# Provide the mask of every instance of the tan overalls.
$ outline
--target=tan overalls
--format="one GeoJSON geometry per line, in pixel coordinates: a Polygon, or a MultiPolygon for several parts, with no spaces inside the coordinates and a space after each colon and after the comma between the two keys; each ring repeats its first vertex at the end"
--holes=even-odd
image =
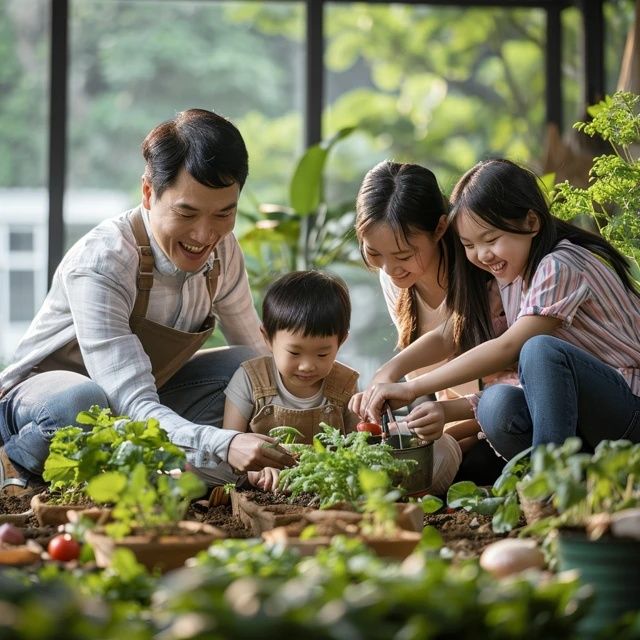
{"type": "MultiPolygon", "coordinates": [[[[186,332],[159,324],[146,318],[150,293],[153,283],[154,259],[140,208],[136,208],[128,216],[138,247],[139,260],[137,282],[137,294],[129,321],[132,332],[137,336],[150,360],[157,389],[161,388],[189,359],[205,342],[214,329],[215,321],[212,308],[199,331],[194,333],[186,332]]],[[[31,375],[54,370],[69,370],[88,376],[77,341],[75,337],[71,342],[49,355],[34,368],[31,375]]],[[[207,288],[212,301],[215,292],[220,269],[219,259],[215,258],[213,266],[207,273],[207,288]]]]}
{"type": "Polygon", "coordinates": [[[327,401],[323,406],[310,409],[294,409],[285,407],[279,404],[271,404],[269,399],[279,395],[276,383],[273,379],[272,356],[262,356],[245,362],[241,365],[246,371],[251,383],[255,413],[249,424],[250,431],[267,435],[270,429],[277,426],[289,426],[297,428],[304,436],[304,443],[310,444],[315,434],[322,432],[318,425],[321,421],[345,433],[353,430],[357,419],[347,408],[347,403],[357,390],[356,385],[359,374],[345,365],[335,362],[329,374],[325,379],[323,394],[327,401]]]}

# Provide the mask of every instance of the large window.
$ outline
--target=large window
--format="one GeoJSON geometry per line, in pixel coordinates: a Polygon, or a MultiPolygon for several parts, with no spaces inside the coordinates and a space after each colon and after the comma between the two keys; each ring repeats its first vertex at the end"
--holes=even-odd
{"type": "MultiPolygon", "coordinates": [[[[59,226],[66,248],[95,223],[138,203],[143,165],[139,145],[150,127],[192,106],[212,108],[235,120],[245,137],[250,151],[250,176],[242,197],[238,232],[246,252],[259,251],[246,234],[263,205],[289,205],[289,182],[304,146],[310,118],[322,119],[322,138],[327,138],[343,127],[355,126],[355,132],[333,148],[327,164],[324,188],[328,205],[352,215],[355,195],[364,173],[383,157],[418,162],[433,168],[446,192],[461,172],[483,156],[501,154],[537,167],[543,154],[545,139],[545,90],[546,11],[541,8],[499,8],[432,5],[409,0],[403,3],[323,1],[324,54],[317,67],[308,64],[306,36],[319,26],[307,24],[307,1],[177,0],[68,0],[67,124],[63,224],[59,226]],[[318,77],[305,76],[313,68],[320,69],[318,77]]],[[[0,362],[5,362],[46,293],[48,213],[47,194],[51,8],[57,0],[0,0],[0,298],[10,303],[0,306],[0,362]]],[[[360,370],[364,381],[391,352],[396,339],[374,275],[364,270],[354,250],[354,266],[330,265],[348,278],[354,300],[353,330],[344,351],[345,360],[360,370]]],[[[565,128],[584,113],[581,89],[584,76],[581,15],[577,7],[562,10],[563,51],[562,72],[565,128]]],[[[614,91],[625,37],[633,18],[634,0],[605,1],[605,52],[607,91],[614,91]]],[[[310,50],[318,52],[320,42],[314,41],[310,50]]]]}

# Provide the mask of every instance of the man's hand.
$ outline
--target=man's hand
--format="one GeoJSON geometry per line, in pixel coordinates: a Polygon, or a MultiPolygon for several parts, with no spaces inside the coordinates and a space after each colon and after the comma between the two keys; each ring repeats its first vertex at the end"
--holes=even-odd
{"type": "Polygon", "coordinates": [[[369,421],[379,423],[384,404],[388,402],[392,409],[407,405],[415,399],[415,398],[407,382],[401,383],[377,383],[372,385],[364,391],[356,394],[352,397],[349,403],[349,409],[355,413],[364,421],[369,421]]]}
{"type": "Polygon", "coordinates": [[[265,435],[253,433],[239,433],[230,442],[227,459],[228,464],[239,472],[258,471],[266,467],[273,467],[278,469],[294,465],[295,461],[287,451],[278,445],[275,439],[265,435]]]}
{"type": "Polygon", "coordinates": [[[266,492],[275,491],[278,485],[279,470],[272,467],[266,467],[260,471],[248,471],[248,480],[251,485],[266,492]]]}
{"type": "Polygon", "coordinates": [[[445,412],[442,403],[435,401],[429,401],[420,404],[416,407],[408,414],[406,419],[408,428],[412,431],[421,439],[430,442],[438,439],[442,436],[445,422],[445,412]]]}

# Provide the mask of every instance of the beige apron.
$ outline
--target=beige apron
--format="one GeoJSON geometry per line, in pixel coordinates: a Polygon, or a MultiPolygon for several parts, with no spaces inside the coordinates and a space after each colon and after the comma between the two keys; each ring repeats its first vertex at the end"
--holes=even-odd
{"type": "MultiPolygon", "coordinates": [[[[204,343],[211,334],[215,325],[215,321],[211,304],[209,313],[199,331],[194,333],[186,332],[162,325],[146,318],[150,293],[153,283],[154,259],[140,208],[136,208],[128,216],[138,247],[139,260],[137,282],[137,295],[129,321],[132,332],[137,336],[150,360],[157,389],[161,388],[190,358],[204,343]]],[[[82,357],[76,338],[48,356],[34,368],[31,375],[54,370],[63,370],[74,371],[88,376],[82,357]]],[[[212,302],[220,270],[219,258],[215,258],[212,268],[206,274],[208,291],[212,302]]]]}
{"type": "Polygon", "coordinates": [[[289,426],[297,428],[304,436],[304,443],[310,444],[316,434],[320,432],[319,423],[324,422],[344,433],[353,430],[353,424],[345,424],[344,418],[345,408],[349,400],[356,391],[358,372],[336,361],[325,381],[323,394],[327,401],[323,406],[311,409],[291,409],[278,404],[269,404],[270,399],[279,395],[276,384],[273,378],[272,356],[264,356],[247,361],[242,364],[248,375],[253,391],[253,398],[256,411],[249,425],[250,429],[254,432],[268,435],[270,429],[277,426],[289,426]]]}

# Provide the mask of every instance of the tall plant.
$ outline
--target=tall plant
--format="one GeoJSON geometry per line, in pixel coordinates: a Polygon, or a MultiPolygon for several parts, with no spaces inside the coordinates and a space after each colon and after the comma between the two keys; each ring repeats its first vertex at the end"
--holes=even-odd
{"type": "Polygon", "coordinates": [[[329,205],[325,187],[325,169],[329,155],[334,146],[353,132],[355,127],[348,127],[340,130],[332,137],[308,148],[298,161],[289,184],[289,206],[265,204],[259,206],[257,211],[243,214],[251,224],[245,231],[239,230],[237,236],[243,248],[250,281],[253,287],[259,291],[276,275],[298,269],[321,268],[338,261],[347,262],[353,245],[350,233],[353,223],[353,202],[329,205]]]}
{"type": "Polygon", "coordinates": [[[612,153],[595,157],[590,172],[589,187],[580,189],[566,181],[556,185],[552,193],[552,212],[561,219],[570,220],[585,214],[592,219],[601,235],[632,260],[636,280],[640,282],[640,175],[640,161],[637,157],[640,143],[640,96],[632,93],[619,91],[587,109],[592,119],[590,122],[577,122],[573,127],[590,136],[599,136],[611,144],[612,153]]]}

